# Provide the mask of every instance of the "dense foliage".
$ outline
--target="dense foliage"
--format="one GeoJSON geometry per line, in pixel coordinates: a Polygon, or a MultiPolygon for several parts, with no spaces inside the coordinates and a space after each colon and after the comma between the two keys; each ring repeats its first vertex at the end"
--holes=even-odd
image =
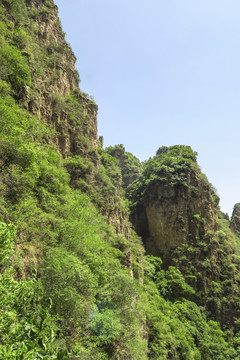
{"type": "MultiPolygon", "coordinates": [[[[76,342],[77,352],[86,357],[97,352],[110,353],[113,342],[122,340],[125,348],[132,347],[132,338],[139,337],[135,342],[136,347],[141,338],[135,328],[140,326],[141,317],[136,317],[136,308],[132,303],[138,292],[136,282],[129,276],[129,271],[122,268],[121,263],[128,254],[120,251],[117,245],[124,242],[104,220],[91,203],[89,198],[78,190],[72,190],[69,185],[69,176],[60,157],[52,147],[41,141],[42,135],[47,133],[46,128],[35,118],[20,108],[9,95],[5,95],[1,110],[1,172],[0,177],[1,195],[1,217],[13,221],[18,227],[20,259],[15,263],[16,272],[29,278],[28,282],[35,286],[32,276],[32,267],[37,266],[37,275],[42,281],[45,300],[51,298],[51,313],[58,315],[58,322],[65,336],[65,341],[76,342]],[[99,328],[99,341],[96,341],[94,329],[99,328]],[[34,138],[26,135],[33,132],[34,138]],[[104,318],[104,329],[100,328],[104,318]],[[98,305],[99,313],[94,310],[98,305]],[[45,255],[43,262],[41,253],[45,255]]],[[[38,299],[37,288],[33,288],[34,293],[38,299]]]]}
{"type": "MultiPolygon", "coordinates": [[[[189,178],[192,173],[196,174],[200,179],[209,184],[205,175],[201,173],[196,161],[197,153],[192,150],[190,146],[178,145],[167,147],[163,146],[158,149],[155,157],[151,158],[143,164],[142,171],[140,175],[132,184],[128,189],[127,196],[132,202],[133,206],[143,201],[145,195],[153,184],[160,183],[168,184],[168,186],[175,187],[173,186],[190,187],[190,192],[196,192],[197,188],[193,184],[189,184],[189,178]]],[[[212,195],[217,205],[218,199],[212,187],[212,195]]]]}
{"type": "Polygon", "coordinates": [[[14,237],[16,237],[16,228],[11,224],[8,225],[2,222],[0,224],[0,246],[1,250],[0,265],[1,269],[0,280],[0,311],[1,315],[0,326],[0,355],[1,359],[32,359],[36,358],[41,359],[66,359],[67,351],[64,339],[57,324],[57,317],[50,315],[51,306],[51,302],[44,300],[43,286],[40,280],[36,278],[36,274],[32,274],[31,279],[22,279],[18,281],[14,278],[15,271],[12,265],[21,259],[13,257],[14,237]]]}
{"type": "Polygon", "coordinates": [[[77,88],[66,96],[54,93],[46,94],[56,124],[45,123],[40,98],[44,81],[50,77],[53,84],[57,86],[62,69],[58,66],[62,55],[69,53],[69,47],[66,43],[58,19],[55,24],[59,32],[61,41],[57,43],[51,42],[45,48],[36,21],[45,21],[53,15],[54,5],[51,0],[39,1],[39,7],[27,6],[24,0],[0,0],[0,219],[0,357],[4,359],[30,360],[39,359],[84,359],[89,360],[126,359],[196,359],[240,359],[239,340],[238,332],[233,333],[230,326],[222,330],[217,318],[207,316],[206,309],[214,306],[221,309],[220,296],[225,304],[230,299],[224,294],[232,294],[231,305],[238,303],[239,257],[236,251],[238,240],[227,227],[226,220],[222,219],[217,233],[212,234],[195,245],[176,249],[174,254],[175,263],[170,266],[163,266],[161,259],[153,256],[144,256],[140,239],[130,227],[127,218],[127,202],[123,197],[124,192],[131,195],[132,203],[143,201],[146,189],[153,182],[163,181],[172,186],[179,183],[186,187],[185,179],[189,171],[197,171],[196,154],[188,147],[159,148],[156,157],[145,164],[140,176],[140,162],[132,155],[124,151],[123,158],[115,156],[118,149],[122,155],[122,146],[94,149],[90,139],[92,129],[88,129],[89,114],[87,110],[95,106],[91,98],[83,107],[85,95],[77,88]],[[203,301],[194,281],[202,270],[195,266],[196,257],[200,258],[205,253],[202,276],[209,277],[211,291],[203,301]],[[56,146],[60,138],[68,136],[75,128],[78,133],[76,148],[63,159],[56,146]],[[219,279],[212,279],[209,275],[213,268],[211,248],[216,249],[217,243],[222,255],[218,265],[221,269],[219,279]],[[105,221],[106,217],[111,220],[111,214],[118,214],[123,229],[122,233],[105,221]],[[62,134],[56,125],[66,121],[68,126],[66,133],[62,134]],[[41,106],[36,117],[30,109],[41,106]],[[230,238],[232,248],[230,252],[228,242],[230,238]]]}
{"type": "MultiPolygon", "coordinates": [[[[154,188],[158,187],[169,202],[175,201],[176,219],[181,224],[179,237],[183,232],[187,240],[168,254],[168,264],[164,264],[169,267],[169,262],[183,273],[188,284],[195,289],[194,301],[205,308],[211,318],[219,321],[223,327],[239,332],[240,300],[240,284],[238,275],[240,270],[239,258],[240,252],[240,241],[237,236],[238,212],[238,205],[235,206],[231,225],[225,215],[218,210],[218,198],[213,187],[202,173],[196,162],[196,154],[189,146],[175,145],[175,146],[159,148],[155,157],[145,162],[140,176],[131,186],[127,194],[130,201],[133,217],[138,207],[149,203],[154,188]],[[202,214],[194,213],[198,201],[203,200],[207,211],[201,209],[202,214]],[[183,199],[179,210],[177,207],[180,200],[183,199]],[[229,229],[234,227],[236,235],[229,229]],[[186,212],[182,211],[184,206],[188,208],[186,212]],[[212,227],[207,225],[211,219],[212,227]],[[207,218],[202,215],[206,213],[207,218]],[[201,187],[203,191],[199,193],[201,187]],[[170,201],[171,193],[173,197],[170,201]]],[[[172,299],[177,297],[178,290],[172,291],[172,299]]],[[[158,201],[160,205],[165,200],[158,194],[158,201]]],[[[171,287],[166,285],[167,291],[166,296],[171,287]]],[[[175,214],[169,213],[170,218],[175,214]]],[[[170,266],[168,271],[172,271],[170,266]]]]}
{"type": "Polygon", "coordinates": [[[117,160],[118,165],[121,170],[122,180],[122,186],[126,193],[128,192],[128,189],[131,185],[133,181],[137,180],[141,172],[141,164],[139,160],[135,156],[130,153],[125,151],[123,145],[116,145],[114,146],[109,146],[109,147],[105,149],[105,151],[117,160]]]}

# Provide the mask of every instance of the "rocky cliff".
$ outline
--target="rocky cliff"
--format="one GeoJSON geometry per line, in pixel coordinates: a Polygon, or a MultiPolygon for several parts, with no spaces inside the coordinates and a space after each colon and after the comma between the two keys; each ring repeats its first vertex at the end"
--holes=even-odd
{"type": "Polygon", "coordinates": [[[31,70],[34,83],[31,89],[26,87],[24,96],[22,100],[23,106],[51,127],[52,133],[47,140],[54,143],[61,155],[65,157],[76,155],[89,156],[88,147],[91,147],[91,154],[90,158],[97,164],[97,150],[98,144],[97,121],[97,105],[83,93],[79,92],[79,76],[75,67],[76,58],[70,46],[65,40],[58,15],[58,10],[56,5],[51,1],[45,2],[34,0],[27,1],[28,11],[30,16],[34,22],[34,27],[33,32],[35,41],[34,45],[36,49],[38,58],[36,60],[34,54],[31,54],[29,61],[34,61],[31,70]]]}
{"type": "MultiPolygon", "coordinates": [[[[171,265],[177,266],[185,276],[188,282],[196,290],[195,301],[208,309],[222,325],[229,326],[235,323],[235,318],[240,312],[240,308],[233,299],[235,290],[239,288],[239,278],[235,276],[235,271],[239,266],[238,261],[232,260],[239,257],[239,239],[235,237],[230,227],[238,234],[239,205],[235,205],[231,223],[220,211],[218,206],[219,200],[214,189],[198,166],[196,160],[196,153],[188,146],[177,145],[168,148],[164,147],[159,148],[155,157],[147,161],[143,166],[141,175],[130,187],[127,194],[129,198],[132,210],[131,217],[136,231],[142,238],[147,254],[163,258],[163,266],[167,268],[171,265]],[[222,302],[217,298],[221,295],[227,300],[222,302]],[[235,265],[232,268],[232,261],[235,265]]],[[[236,322],[235,328],[239,328],[236,322]]]]}
{"type": "MultiPolygon", "coordinates": [[[[29,0],[9,6],[9,14],[13,14],[14,27],[18,28],[20,18],[30,35],[22,34],[20,49],[21,55],[29,68],[31,81],[27,82],[15,89],[15,97],[23,109],[34,115],[50,129],[43,137],[44,142],[53,146],[65,160],[65,165],[71,177],[72,186],[88,193],[111,225],[115,227],[117,232],[121,233],[130,239],[131,230],[128,220],[128,212],[123,200],[121,187],[122,183],[121,174],[113,174],[115,165],[107,160],[98,140],[97,117],[98,107],[92,98],[79,89],[79,76],[75,66],[76,58],[71,48],[65,39],[65,35],[62,30],[57,7],[53,1],[29,0]]],[[[30,132],[29,136],[35,139],[36,134],[30,132]]]]}
{"type": "Polygon", "coordinates": [[[238,205],[235,209],[230,228],[229,219],[218,210],[218,196],[197,165],[196,155],[189,146],[160,147],[155,157],[142,164],[121,145],[103,149],[103,139],[97,139],[97,106],[91,97],[81,91],[78,86],[79,78],[74,66],[75,58],[64,37],[57,14],[57,9],[52,0],[0,0],[0,218],[0,315],[0,359],[102,359],[107,360],[188,359],[240,359],[239,339],[240,321],[240,249],[238,233],[238,205]],[[144,257],[141,239],[133,230],[128,219],[129,207],[133,225],[141,236],[148,255],[144,257]]]}
{"type": "Polygon", "coordinates": [[[218,199],[212,187],[199,169],[196,162],[196,154],[188,147],[178,146],[174,146],[167,149],[163,147],[159,149],[155,158],[147,162],[143,169],[142,175],[138,180],[130,192],[130,198],[135,202],[132,216],[133,222],[137,231],[143,238],[147,252],[153,255],[160,256],[164,258],[168,256],[171,251],[181,245],[190,241],[201,237],[209,231],[215,231],[217,228],[217,209],[218,199]]]}
{"type": "Polygon", "coordinates": [[[164,181],[155,182],[149,186],[143,200],[143,204],[136,207],[135,220],[135,225],[138,232],[143,231],[143,236],[147,253],[165,258],[173,249],[193,239],[199,238],[205,235],[209,231],[215,231],[217,228],[217,217],[215,204],[212,201],[213,191],[211,187],[195,170],[187,172],[184,186],[180,183],[170,186],[168,182],[164,181]],[[143,229],[143,223],[145,224],[143,229]]]}
{"type": "Polygon", "coordinates": [[[102,358],[125,359],[128,353],[137,352],[141,358],[146,359],[147,343],[143,336],[144,314],[137,318],[139,283],[142,279],[142,264],[143,250],[140,240],[132,230],[128,218],[128,207],[123,197],[121,172],[116,162],[99,144],[97,130],[97,104],[78,88],[79,79],[74,65],[76,59],[65,39],[57,13],[57,9],[52,0],[0,0],[0,217],[5,222],[0,222],[0,301],[0,312],[5,314],[1,321],[0,358],[9,359],[52,358],[91,359],[102,358]],[[130,350],[132,342],[142,345],[142,349],[130,350]],[[99,332],[99,325],[102,321],[104,328],[99,332]],[[15,329],[13,334],[9,334],[10,327],[15,329]],[[8,313],[14,315],[9,319],[8,313]]]}

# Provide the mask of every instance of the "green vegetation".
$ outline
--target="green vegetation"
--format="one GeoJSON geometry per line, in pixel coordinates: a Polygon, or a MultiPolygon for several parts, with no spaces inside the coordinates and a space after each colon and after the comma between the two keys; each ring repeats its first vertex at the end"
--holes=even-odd
{"type": "MultiPolygon", "coordinates": [[[[0,238],[0,358],[12,360],[57,359],[116,360],[179,359],[184,360],[240,359],[239,282],[240,264],[239,239],[229,228],[229,222],[218,214],[218,223],[216,229],[194,236],[185,228],[189,241],[172,251],[172,263],[164,264],[159,257],[145,256],[141,240],[131,228],[128,218],[128,204],[130,199],[131,208],[143,203],[147,193],[154,184],[164,184],[170,188],[183,187],[191,195],[197,194],[199,188],[189,182],[189,177],[195,176],[196,182],[201,181],[210,189],[211,198],[217,205],[217,196],[197,166],[195,153],[187,146],[161,147],[154,158],[143,164],[120,145],[103,149],[96,146],[94,118],[97,107],[93,99],[76,88],[67,93],[60,82],[64,72],[74,85],[79,77],[66,60],[71,50],[64,40],[59,20],[54,20],[55,31],[53,39],[40,32],[36,21],[47,21],[49,15],[53,20],[56,9],[50,0],[39,2],[39,7],[28,7],[24,0],[0,0],[0,238]]],[[[201,229],[207,224],[205,218],[197,211],[191,214],[191,226],[201,229]]],[[[184,224],[183,216],[178,215],[178,224],[184,224]]]]}
{"type": "MultiPolygon", "coordinates": [[[[240,291],[238,274],[240,270],[238,259],[240,252],[240,244],[239,239],[230,229],[230,224],[228,220],[223,218],[217,206],[218,199],[212,186],[201,172],[196,162],[196,155],[189,146],[176,145],[171,147],[161,147],[154,158],[149,159],[143,166],[141,176],[130,186],[127,196],[129,197],[133,219],[139,206],[144,206],[152,200],[156,202],[156,195],[160,204],[164,201],[163,197],[172,196],[171,203],[175,201],[177,223],[180,224],[179,233],[184,233],[188,240],[168,253],[168,263],[163,265],[168,268],[163,281],[161,272],[155,282],[160,281],[161,287],[161,295],[166,297],[170,300],[177,299],[183,288],[178,288],[183,273],[187,283],[194,291],[181,296],[187,298],[191,294],[190,299],[195,301],[199,305],[203,306],[211,318],[219,321],[224,328],[232,329],[236,332],[240,330],[238,320],[240,313],[240,291]],[[215,207],[211,214],[200,208],[201,213],[193,213],[198,201],[202,200],[203,195],[205,203],[208,202],[209,209],[215,207]],[[179,280],[173,284],[166,280],[173,276],[179,280]],[[199,191],[201,191],[201,199],[197,201],[199,191]],[[185,213],[182,206],[188,207],[185,213]],[[177,207],[180,201],[180,212],[177,207]],[[151,198],[154,193],[155,199],[151,198]],[[157,188],[158,191],[152,190],[157,188]],[[203,216],[206,215],[208,220],[203,216]],[[195,201],[195,205],[191,206],[195,201]]],[[[232,221],[231,227],[237,224],[238,214],[236,205],[235,210],[235,222],[232,221]]],[[[174,216],[172,212],[167,215],[174,216]]]]}
{"type": "MultiPolygon", "coordinates": [[[[26,32],[22,29],[18,27],[14,27],[13,23],[4,17],[4,12],[1,13],[2,8],[0,8],[0,27],[1,31],[0,36],[0,79],[3,80],[8,81],[11,85],[13,91],[19,91],[26,85],[31,85],[31,80],[30,71],[28,66],[26,57],[22,53],[20,49],[24,48],[24,43],[27,43],[27,36],[26,32]]],[[[14,10],[17,5],[17,3],[15,3],[14,10]]],[[[15,11],[19,14],[22,12],[15,11]]],[[[16,2],[11,2],[12,5],[16,2]]]]}
{"type": "Polygon", "coordinates": [[[186,283],[183,276],[178,269],[171,267],[166,271],[161,269],[162,263],[161,259],[151,256],[147,256],[145,260],[145,282],[144,287],[147,295],[146,306],[146,311],[149,327],[149,359],[156,359],[239,359],[239,354],[238,343],[239,339],[237,335],[234,339],[232,332],[223,332],[217,322],[207,319],[203,308],[197,306],[194,302],[189,299],[195,291],[186,283]]]}
{"type": "Polygon", "coordinates": [[[204,237],[194,239],[188,243],[178,247],[172,254],[174,265],[184,273],[188,282],[196,291],[196,302],[203,305],[213,318],[217,319],[224,326],[230,329],[234,328],[236,332],[240,330],[238,320],[240,313],[240,301],[239,275],[240,266],[239,261],[240,248],[239,239],[231,232],[228,221],[220,218],[218,221],[218,231],[206,233],[204,237]]]}
{"type": "Polygon", "coordinates": [[[138,295],[137,284],[131,278],[128,270],[124,270],[121,265],[128,254],[120,251],[117,246],[121,239],[104,220],[92,204],[89,198],[78,190],[72,190],[69,185],[69,176],[64,165],[73,173],[77,160],[77,168],[85,162],[79,157],[66,159],[65,164],[55,150],[41,139],[49,133],[44,125],[33,116],[20,108],[10,96],[5,94],[0,110],[2,122],[1,133],[1,171],[0,175],[1,203],[1,217],[14,222],[19,228],[18,239],[24,238],[23,245],[19,245],[23,258],[14,264],[13,268],[22,275],[29,274],[30,284],[34,281],[31,274],[32,264],[36,263],[37,277],[41,277],[45,302],[50,298],[52,303],[51,312],[58,317],[58,322],[67,342],[75,340],[75,352],[91,356],[98,351],[106,357],[115,342],[125,339],[122,345],[127,350],[133,340],[137,335],[136,344],[142,341],[141,349],[145,345],[135,327],[140,328],[141,317],[136,317],[138,303],[133,304],[133,299],[138,295]],[[115,324],[113,334],[106,335],[105,322],[97,342],[94,335],[95,327],[99,328],[102,322],[107,316],[110,328],[115,324]],[[89,317],[95,306],[105,307],[91,322],[89,317]],[[38,252],[45,255],[38,260],[38,252]]]}
{"type": "Polygon", "coordinates": [[[231,219],[231,228],[239,237],[240,235],[240,203],[236,203],[234,207],[231,219]]]}
{"type": "Polygon", "coordinates": [[[105,149],[105,151],[113,157],[116,158],[118,165],[119,166],[121,170],[122,180],[122,186],[126,193],[128,193],[128,189],[132,183],[133,181],[137,180],[141,172],[141,164],[140,162],[135,156],[130,153],[125,151],[124,147],[121,145],[117,145],[115,146],[111,146],[105,149]]]}
{"type": "Polygon", "coordinates": [[[16,235],[16,228],[11,224],[8,225],[2,222],[0,224],[0,246],[1,250],[0,265],[1,269],[0,280],[0,311],[1,315],[0,326],[0,357],[3,359],[32,359],[36,358],[43,359],[63,359],[63,355],[68,353],[64,339],[57,324],[57,317],[50,315],[51,307],[51,301],[44,300],[43,289],[41,281],[37,279],[36,274],[32,274],[31,279],[24,279],[17,281],[14,277],[15,272],[13,266],[14,262],[20,261],[14,256],[13,258],[14,238],[16,235]]]}
{"type": "Polygon", "coordinates": [[[84,120],[83,111],[83,107],[80,103],[76,93],[72,92],[69,96],[65,97],[60,96],[56,94],[53,94],[53,107],[55,114],[60,115],[64,112],[66,114],[69,121],[70,125],[75,125],[73,126],[80,125],[84,120]]]}
{"type": "Polygon", "coordinates": [[[158,149],[155,157],[151,158],[143,164],[141,175],[137,179],[128,189],[127,196],[132,202],[133,207],[138,203],[142,203],[145,195],[152,186],[159,183],[166,184],[173,187],[183,187],[187,188],[192,192],[197,192],[197,188],[190,184],[189,183],[189,177],[194,173],[208,184],[207,180],[201,172],[196,162],[197,153],[192,150],[190,146],[176,145],[169,147],[163,146],[158,149]]]}

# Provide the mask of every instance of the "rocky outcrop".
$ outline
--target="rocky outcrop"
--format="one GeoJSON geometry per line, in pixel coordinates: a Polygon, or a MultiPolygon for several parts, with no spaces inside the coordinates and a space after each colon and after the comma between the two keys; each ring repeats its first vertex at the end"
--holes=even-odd
{"type": "Polygon", "coordinates": [[[31,68],[33,81],[33,88],[25,87],[25,93],[21,100],[22,106],[31,112],[44,122],[51,126],[52,133],[46,140],[54,145],[63,157],[78,155],[89,157],[96,165],[98,160],[97,149],[98,145],[97,122],[97,114],[98,108],[96,104],[83,93],[79,91],[79,76],[75,67],[76,58],[71,48],[65,39],[58,16],[58,8],[51,0],[46,3],[38,0],[27,0],[29,16],[34,20],[35,26],[33,31],[36,43],[38,46],[35,51],[37,51],[36,60],[32,53],[29,60],[33,63],[31,68]],[[69,107],[71,100],[67,98],[71,95],[75,96],[74,97],[75,104],[69,107]]]}
{"type": "Polygon", "coordinates": [[[106,212],[106,217],[109,224],[115,227],[118,233],[123,234],[126,238],[130,240],[131,238],[131,227],[129,222],[128,221],[128,210],[124,211],[124,210],[120,208],[118,204],[116,204],[116,207],[111,210],[107,209],[106,212]]]}
{"type": "Polygon", "coordinates": [[[159,182],[151,186],[146,193],[143,205],[137,207],[135,218],[136,228],[137,232],[143,236],[147,253],[158,256],[166,257],[170,251],[182,244],[187,242],[191,239],[202,237],[208,230],[212,231],[216,230],[216,211],[213,203],[211,199],[212,195],[212,191],[211,187],[200,179],[195,172],[191,172],[188,177],[188,186],[184,186],[178,185],[170,186],[164,182],[159,182]],[[197,189],[192,192],[191,188],[197,189]]]}
{"type": "MultiPolygon", "coordinates": [[[[65,40],[63,32],[60,25],[57,8],[52,1],[47,13],[42,1],[37,0],[28,0],[28,5],[32,11],[33,16],[37,26],[36,40],[42,50],[44,47],[47,51],[47,55],[52,66],[44,66],[44,76],[35,82],[36,93],[27,94],[25,101],[26,108],[35,114],[47,124],[51,125],[52,133],[46,140],[54,145],[64,158],[80,155],[83,159],[91,161],[94,165],[90,170],[86,176],[82,172],[81,177],[94,188],[101,187],[102,180],[99,181],[98,169],[101,160],[98,150],[98,140],[97,117],[98,107],[93,100],[84,93],[79,90],[79,81],[75,66],[76,58],[69,45],[65,40]]],[[[106,204],[98,203],[98,199],[94,200],[109,223],[114,226],[117,232],[124,235],[127,239],[131,240],[131,229],[128,220],[128,213],[127,208],[123,209],[120,203],[122,195],[122,181],[120,178],[114,194],[107,194],[104,200],[106,204]]]]}
{"type": "Polygon", "coordinates": [[[217,205],[219,200],[212,186],[201,172],[196,162],[196,155],[190,147],[178,145],[169,148],[163,147],[159,149],[155,158],[151,159],[144,165],[142,174],[138,181],[132,187],[130,194],[130,200],[134,204],[132,214],[132,221],[137,232],[143,239],[147,253],[153,255],[162,257],[163,259],[168,257],[172,250],[185,243],[196,240],[203,237],[209,231],[214,232],[217,228],[217,205]]]}
{"type": "Polygon", "coordinates": [[[28,60],[32,81],[31,86],[25,86],[17,96],[18,101],[24,109],[35,115],[41,122],[45,123],[50,131],[44,138],[45,142],[54,146],[64,159],[70,159],[68,164],[65,160],[65,165],[71,177],[71,185],[76,188],[88,193],[93,202],[97,205],[108,222],[115,227],[117,232],[123,234],[127,239],[131,239],[131,230],[128,220],[128,213],[127,208],[122,206],[122,182],[120,178],[118,185],[114,184],[107,170],[99,169],[101,161],[99,150],[97,119],[98,107],[93,99],[79,89],[79,76],[75,67],[76,58],[65,38],[58,15],[58,9],[52,0],[45,1],[39,0],[26,0],[28,18],[32,20],[31,33],[31,43],[23,49],[24,55],[28,60]],[[78,162],[77,156],[81,157],[78,162]],[[75,159],[71,163],[71,158],[75,159]]]}

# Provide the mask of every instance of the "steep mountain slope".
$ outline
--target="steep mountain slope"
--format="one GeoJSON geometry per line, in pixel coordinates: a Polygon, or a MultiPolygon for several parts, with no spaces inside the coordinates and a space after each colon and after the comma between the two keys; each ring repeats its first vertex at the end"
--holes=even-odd
{"type": "MultiPolygon", "coordinates": [[[[139,291],[135,289],[142,274],[141,266],[143,249],[137,236],[132,231],[129,225],[125,202],[121,197],[121,176],[114,160],[99,147],[97,136],[96,104],[79,90],[74,64],[75,58],[64,38],[57,15],[57,7],[50,1],[1,1],[0,98],[0,165],[1,218],[6,222],[12,221],[18,228],[16,240],[16,258],[7,259],[15,271],[14,277],[3,268],[4,293],[2,312],[15,314],[19,320],[14,336],[9,335],[7,329],[14,326],[15,318],[4,317],[2,325],[1,357],[11,359],[15,357],[36,358],[41,353],[49,359],[55,353],[65,351],[67,345],[78,342],[78,356],[96,358],[95,353],[111,353],[113,357],[131,346],[132,338],[136,338],[144,358],[146,343],[141,335],[141,325],[145,315],[137,317],[133,310],[139,306],[135,300],[139,291]],[[18,293],[24,286],[29,289],[29,304],[38,298],[36,318],[27,318],[23,303],[27,300],[25,292],[20,298],[18,293]],[[45,316],[41,319],[48,297],[52,304],[47,311],[52,311],[52,329],[57,328],[52,338],[43,330],[42,323],[48,321],[45,316]],[[13,302],[4,301],[11,290],[8,283],[17,280],[13,288],[13,302]],[[104,329],[93,331],[105,317],[104,329]],[[40,293],[32,286],[32,281],[37,281],[40,293]],[[98,343],[93,336],[96,332],[100,338],[98,343]],[[103,217],[93,204],[101,209],[103,217]],[[118,336],[118,345],[112,345],[118,336]],[[16,299],[23,308],[17,306],[16,299]],[[104,218],[113,226],[107,225],[104,218]],[[58,340],[59,330],[62,334],[58,340]]],[[[11,244],[12,238],[5,243],[5,233],[8,234],[8,227],[3,224],[2,240],[3,246],[11,244]]]]}
{"type": "Polygon", "coordinates": [[[219,200],[210,184],[200,170],[196,161],[196,154],[188,146],[174,146],[169,148],[163,147],[158,150],[156,157],[146,162],[141,175],[137,181],[136,188],[134,184],[130,191],[133,200],[136,199],[133,223],[134,222],[136,229],[141,228],[145,223],[145,228],[142,229],[146,248],[148,253],[167,258],[171,250],[196,238],[202,237],[209,231],[214,232],[217,228],[217,206],[219,200]]]}
{"type": "Polygon", "coordinates": [[[189,146],[162,147],[158,149],[156,156],[145,163],[140,177],[131,187],[128,193],[129,198],[132,202],[132,218],[137,232],[143,239],[147,254],[159,256],[164,260],[164,266],[175,265],[184,275],[189,285],[193,287],[196,292],[195,301],[206,308],[222,325],[239,331],[240,299],[239,257],[240,253],[240,240],[229,228],[234,228],[236,234],[238,227],[238,205],[235,206],[231,224],[219,210],[218,205],[219,199],[212,186],[201,172],[196,161],[196,155],[189,146]]]}
{"type": "Polygon", "coordinates": [[[79,78],[74,65],[76,59],[64,36],[57,13],[57,9],[52,0],[0,0],[0,215],[2,220],[0,224],[0,359],[93,359],[139,360],[150,359],[236,359],[240,356],[238,332],[238,239],[228,228],[227,220],[221,219],[216,207],[218,200],[212,188],[199,172],[193,153],[186,147],[160,151],[156,160],[150,160],[141,171],[141,163],[121,146],[103,149],[97,135],[97,104],[78,88],[79,78]],[[125,195],[132,201],[132,219],[150,255],[144,256],[142,241],[130,226],[128,202],[125,195]],[[161,160],[164,153],[168,155],[168,164],[161,160]],[[221,329],[218,319],[227,327],[221,329]],[[236,312],[229,311],[232,303],[236,312]],[[156,201],[162,196],[163,202],[156,201]]]}

